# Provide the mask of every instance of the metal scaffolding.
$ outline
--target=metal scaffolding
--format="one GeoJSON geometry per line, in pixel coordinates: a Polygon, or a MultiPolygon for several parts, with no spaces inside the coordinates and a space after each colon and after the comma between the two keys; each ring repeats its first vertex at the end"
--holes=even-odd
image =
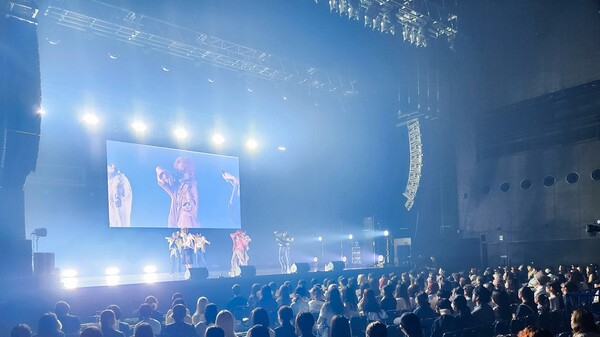
{"type": "Polygon", "coordinates": [[[55,1],[45,9],[44,17],[65,27],[114,39],[123,42],[174,56],[231,70],[241,71],[250,75],[269,80],[285,82],[342,95],[356,94],[355,82],[335,73],[304,65],[251,48],[182,27],[157,19],[97,1],[86,2],[86,11],[95,15],[82,13],[77,9],[68,9],[61,5],[66,3],[55,1]]]}

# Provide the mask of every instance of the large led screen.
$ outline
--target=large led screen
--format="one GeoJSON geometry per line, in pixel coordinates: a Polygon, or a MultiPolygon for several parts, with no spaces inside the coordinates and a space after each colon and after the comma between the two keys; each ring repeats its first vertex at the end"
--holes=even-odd
{"type": "Polygon", "coordinates": [[[231,229],[241,227],[240,202],[239,158],[234,157],[113,141],[107,141],[107,179],[108,215],[110,227],[193,228],[231,229]]]}

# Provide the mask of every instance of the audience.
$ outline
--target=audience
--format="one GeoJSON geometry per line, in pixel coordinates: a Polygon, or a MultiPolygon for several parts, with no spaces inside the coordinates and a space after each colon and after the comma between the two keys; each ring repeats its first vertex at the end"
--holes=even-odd
{"type": "Polygon", "coordinates": [[[205,334],[205,337],[224,337],[225,335],[224,331],[221,327],[214,325],[209,327],[208,327],[205,334]]]}
{"type": "MultiPolygon", "coordinates": [[[[241,288],[239,284],[234,284],[232,287],[233,298],[228,301],[226,305],[226,309],[234,315],[235,319],[241,320],[245,310],[249,306],[247,299],[241,295],[241,288]]],[[[225,331],[226,335],[228,333],[225,331]]]]}
{"type": "Polygon", "coordinates": [[[268,337],[270,336],[268,328],[261,325],[257,324],[248,330],[246,337],[268,337]]]}
{"type": "Polygon", "coordinates": [[[274,329],[275,337],[296,337],[295,332],[294,325],[293,327],[292,321],[294,317],[294,312],[290,307],[286,306],[282,306],[278,311],[278,319],[280,326],[274,329]]]}
{"type": "Polygon", "coordinates": [[[207,328],[212,325],[215,324],[217,315],[218,315],[218,310],[217,306],[213,303],[209,303],[206,307],[204,317],[205,315],[205,320],[195,325],[195,330],[198,337],[204,337],[207,328]]]}
{"type": "Polygon", "coordinates": [[[136,326],[134,334],[134,337],[154,337],[154,333],[152,328],[149,324],[145,323],[143,323],[136,325],[136,326]]]}
{"type": "Polygon", "coordinates": [[[116,317],[114,311],[107,309],[101,312],[100,318],[100,322],[101,330],[103,337],[125,337],[124,333],[115,329],[117,325],[116,317]]]}
{"type": "Polygon", "coordinates": [[[114,304],[109,306],[105,309],[110,310],[112,310],[115,314],[116,322],[116,326],[118,330],[122,332],[125,336],[126,337],[130,337],[131,333],[131,329],[129,325],[125,322],[121,321],[122,316],[122,312],[119,306],[114,304]]]}
{"type": "Polygon", "coordinates": [[[216,317],[215,324],[223,329],[224,333],[224,337],[236,337],[235,330],[235,323],[233,315],[230,311],[226,310],[221,310],[216,317]]]}
{"type": "Polygon", "coordinates": [[[143,303],[139,308],[140,321],[134,326],[134,336],[138,327],[142,324],[148,324],[152,329],[154,335],[158,337],[161,333],[162,328],[160,322],[151,317],[152,315],[153,309],[151,305],[147,303],[143,303]]]}
{"type": "Polygon", "coordinates": [[[572,337],[600,337],[600,331],[598,327],[595,323],[593,314],[585,310],[581,309],[577,309],[572,312],[571,318],[571,327],[574,333],[572,337]]]}
{"type": "Polygon", "coordinates": [[[170,324],[167,324],[163,330],[162,336],[167,337],[204,337],[204,329],[201,334],[197,335],[193,325],[185,322],[185,318],[188,316],[186,307],[182,304],[176,304],[172,309],[172,317],[174,322],[170,324]]]}
{"type": "Polygon", "coordinates": [[[79,317],[75,316],[69,314],[70,310],[70,305],[64,301],[60,301],[55,304],[54,313],[56,314],[57,318],[61,323],[63,332],[68,335],[73,334],[78,334],[81,328],[81,325],[79,317]]]}
{"type": "Polygon", "coordinates": [[[423,331],[419,317],[415,314],[410,312],[402,314],[399,320],[399,325],[402,331],[406,337],[423,337],[423,331]]]}
{"type": "Polygon", "coordinates": [[[337,315],[332,318],[331,325],[329,335],[324,337],[351,337],[352,334],[349,321],[346,317],[337,315]]]}
{"type": "Polygon", "coordinates": [[[20,324],[12,328],[10,337],[32,337],[32,331],[30,326],[26,324],[20,324]]]}
{"type": "Polygon", "coordinates": [[[203,296],[198,298],[197,302],[196,309],[192,317],[192,324],[195,325],[203,321],[205,321],[205,309],[206,307],[209,303],[207,298],[203,296]]]}
{"type": "Polygon", "coordinates": [[[436,317],[436,314],[431,307],[429,301],[429,296],[425,293],[420,293],[417,297],[416,302],[417,306],[413,312],[418,318],[422,320],[436,317]]]}
{"type": "Polygon", "coordinates": [[[313,333],[313,329],[315,322],[314,318],[312,314],[307,312],[302,312],[296,316],[296,335],[299,337],[316,337],[313,333]]]}
{"type": "Polygon", "coordinates": [[[472,313],[473,316],[477,325],[486,326],[492,325],[495,321],[495,315],[494,310],[490,307],[489,303],[491,299],[491,294],[489,290],[483,286],[479,285],[473,291],[473,300],[475,304],[475,307],[472,313]]]}
{"type": "Polygon", "coordinates": [[[150,316],[152,318],[159,322],[164,322],[164,318],[165,319],[163,314],[157,310],[158,308],[158,301],[155,296],[150,295],[146,297],[144,303],[148,304],[152,306],[152,312],[150,316]]]}
{"type": "Polygon", "coordinates": [[[376,321],[369,324],[366,329],[366,337],[387,337],[387,330],[386,326],[382,323],[378,321],[376,321]]]}
{"type": "Polygon", "coordinates": [[[87,327],[81,331],[80,337],[103,337],[102,333],[100,329],[96,327],[87,327]]]}

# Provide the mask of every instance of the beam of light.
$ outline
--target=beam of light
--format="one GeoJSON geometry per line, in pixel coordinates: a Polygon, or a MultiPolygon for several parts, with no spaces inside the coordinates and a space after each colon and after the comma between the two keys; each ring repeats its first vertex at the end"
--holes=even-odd
{"type": "Polygon", "coordinates": [[[225,142],[225,138],[221,134],[217,133],[218,134],[214,134],[212,138],[212,142],[216,145],[221,145],[225,142]]]}
{"type": "Polygon", "coordinates": [[[78,288],[78,279],[76,278],[64,278],[61,280],[64,289],[74,289],[78,288]]]}
{"type": "Polygon", "coordinates": [[[120,271],[119,270],[117,267],[107,267],[105,270],[105,274],[108,275],[118,275],[120,271]]]}
{"type": "Polygon", "coordinates": [[[258,144],[256,140],[254,139],[249,139],[246,143],[246,147],[250,150],[255,150],[258,146],[258,144]]]}
{"type": "Polygon", "coordinates": [[[108,275],[110,276],[106,276],[105,281],[106,279],[106,284],[109,286],[115,286],[119,284],[119,281],[120,279],[118,275],[108,275]]]}
{"type": "Polygon", "coordinates": [[[82,120],[85,124],[89,126],[93,126],[98,125],[100,121],[98,116],[92,113],[86,113],[82,118],[82,120]]]}
{"type": "Polygon", "coordinates": [[[146,131],[147,129],[147,125],[142,121],[141,121],[137,120],[139,121],[134,121],[131,125],[134,131],[141,133],[146,131]]]}
{"type": "Polygon", "coordinates": [[[72,278],[77,276],[78,274],[77,270],[73,269],[65,269],[61,271],[61,277],[66,278],[72,278]]]}
{"type": "Polygon", "coordinates": [[[173,132],[175,137],[180,140],[186,139],[188,135],[188,132],[182,127],[177,127],[173,132]]]}

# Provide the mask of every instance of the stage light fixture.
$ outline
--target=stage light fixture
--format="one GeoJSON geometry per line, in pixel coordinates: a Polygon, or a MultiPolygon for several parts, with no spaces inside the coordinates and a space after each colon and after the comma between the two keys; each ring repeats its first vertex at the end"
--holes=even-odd
{"type": "Polygon", "coordinates": [[[44,108],[42,107],[41,107],[36,111],[38,115],[43,116],[47,113],[46,112],[44,108]]]}
{"type": "Polygon", "coordinates": [[[173,132],[175,137],[180,140],[187,138],[188,134],[188,133],[185,129],[181,127],[176,127],[173,132]]]}
{"type": "Polygon", "coordinates": [[[346,256],[342,256],[342,257],[341,261],[345,264],[347,261],[347,257],[346,256]]]}
{"type": "Polygon", "coordinates": [[[140,121],[134,121],[131,126],[136,132],[144,132],[147,130],[147,126],[144,122],[140,121]]]}
{"type": "Polygon", "coordinates": [[[319,242],[322,242],[323,241],[323,237],[321,236],[319,236],[318,239],[319,242]]]}
{"type": "Polygon", "coordinates": [[[82,118],[82,120],[85,124],[89,126],[93,126],[98,125],[100,121],[98,116],[92,113],[86,113],[82,118]]]}
{"type": "Polygon", "coordinates": [[[105,274],[111,276],[118,275],[120,271],[119,270],[117,267],[109,267],[105,269],[105,274]]]}
{"type": "Polygon", "coordinates": [[[384,262],[384,256],[382,255],[378,255],[377,260],[379,264],[380,262],[380,264],[384,262]]]}
{"type": "Polygon", "coordinates": [[[257,141],[253,139],[249,139],[246,143],[246,147],[250,150],[255,150],[258,146],[258,145],[257,141]]]}
{"type": "Polygon", "coordinates": [[[349,240],[352,240],[353,238],[353,234],[349,234],[348,237],[349,240]]]}
{"type": "Polygon", "coordinates": [[[278,150],[284,152],[282,151],[286,151],[286,147],[284,146],[280,146],[279,145],[278,150]]]}
{"type": "Polygon", "coordinates": [[[217,133],[218,134],[214,134],[212,138],[212,142],[216,145],[222,145],[225,141],[225,139],[221,134],[217,133]]]}
{"type": "Polygon", "coordinates": [[[317,263],[319,259],[317,259],[319,258],[315,256],[314,258],[313,256],[313,262],[316,263],[317,263]]]}
{"type": "Polygon", "coordinates": [[[73,269],[65,269],[61,271],[61,277],[64,278],[73,278],[77,276],[78,274],[77,270],[73,269]]]}
{"type": "Polygon", "coordinates": [[[144,267],[144,273],[149,274],[156,273],[157,269],[157,267],[153,265],[148,265],[144,267]]]}
{"type": "Polygon", "coordinates": [[[389,235],[389,231],[388,230],[384,230],[383,234],[384,234],[385,237],[388,237],[389,235]]]}

